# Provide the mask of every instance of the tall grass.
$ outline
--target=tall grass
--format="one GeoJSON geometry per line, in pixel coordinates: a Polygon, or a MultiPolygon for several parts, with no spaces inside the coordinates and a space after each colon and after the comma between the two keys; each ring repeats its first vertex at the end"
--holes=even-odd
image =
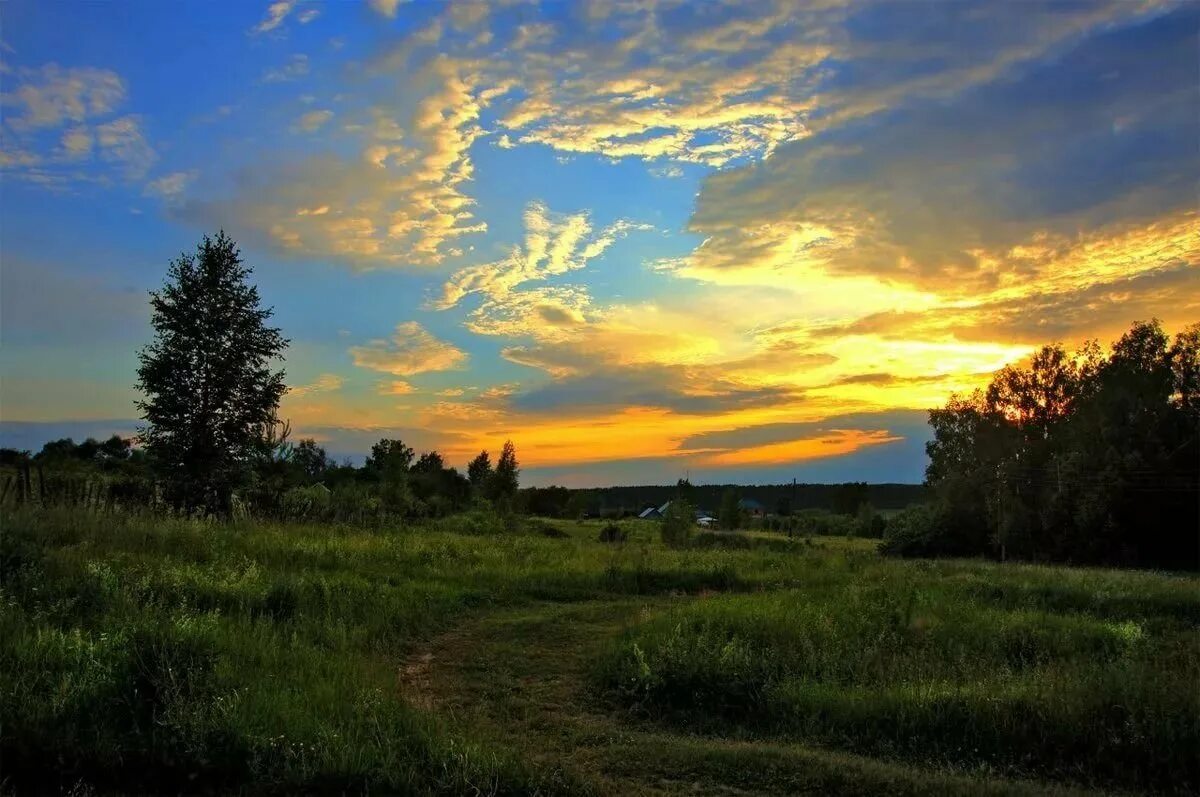
{"type": "Polygon", "coordinates": [[[479,513],[376,529],[331,525],[204,522],[32,509],[5,512],[0,540],[0,752],[6,784],[20,791],[69,789],[77,784],[129,792],[228,791],[579,792],[587,785],[525,762],[519,747],[497,749],[400,696],[397,669],[433,635],[491,607],[642,597],[646,621],[617,641],[598,669],[598,686],[621,704],[705,731],[805,738],[846,749],[952,767],[986,767],[1141,788],[1196,787],[1197,706],[1199,601],[1196,580],[1143,574],[958,563],[889,562],[855,546],[761,541],[730,550],[724,537],[668,549],[649,526],[631,524],[624,543],[598,542],[600,526],[561,522],[548,525],[479,513]]]}
{"type": "Polygon", "coordinates": [[[894,757],[926,764],[1060,778],[1092,785],[1191,791],[1200,784],[1200,632],[1197,626],[1198,581],[1148,575],[958,564],[906,567],[888,563],[848,569],[806,587],[765,594],[721,596],[672,609],[645,621],[614,644],[596,670],[597,685],[619,703],[663,720],[711,732],[729,733],[731,724],[746,733],[802,739],[870,755],[894,757]]]}

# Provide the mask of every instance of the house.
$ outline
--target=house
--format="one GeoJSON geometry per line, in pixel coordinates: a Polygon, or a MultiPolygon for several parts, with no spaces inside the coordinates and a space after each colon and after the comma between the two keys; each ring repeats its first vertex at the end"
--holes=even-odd
{"type": "Polygon", "coordinates": [[[648,507],[638,514],[637,518],[650,520],[655,519],[660,519],[662,516],[662,512],[656,507],[648,507]]]}
{"type": "Polygon", "coordinates": [[[738,501],[738,506],[740,510],[750,517],[759,518],[763,517],[766,513],[765,507],[759,502],[753,499],[744,498],[738,501]]]}

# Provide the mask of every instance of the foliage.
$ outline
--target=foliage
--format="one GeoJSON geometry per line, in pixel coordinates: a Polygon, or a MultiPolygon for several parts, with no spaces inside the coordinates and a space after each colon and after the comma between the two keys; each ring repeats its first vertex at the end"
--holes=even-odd
{"type": "Polygon", "coordinates": [[[489,480],[490,496],[494,501],[504,499],[511,504],[516,495],[518,487],[519,467],[515,452],[515,447],[511,441],[506,441],[503,446],[500,458],[497,462],[495,470],[489,480]]]}
{"type": "Polygon", "coordinates": [[[469,463],[467,473],[470,484],[478,491],[485,492],[492,476],[492,467],[488,452],[484,449],[469,463]]]}
{"type": "Polygon", "coordinates": [[[742,526],[743,516],[739,501],[739,497],[736,491],[729,489],[723,494],[718,515],[718,519],[722,528],[729,530],[737,530],[742,526]]]}
{"type": "Polygon", "coordinates": [[[601,530],[597,538],[599,542],[608,543],[616,543],[625,542],[628,536],[627,532],[617,523],[607,523],[601,530]]]}
{"type": "Polygon", "coordinates": [[[145,396],[137,405],[147,425],[138,434],[165,486],[168,501],[184,511],[230,516],[233,492],[249,481],[251,464],[263,443],[265,426],[274,422],[278,402],[285,391],[283,371],[272,367],[288,344],[277,329],[266,325],[273,311],[261,308],[257,289],[246,281],[252,270],[244,265],[233,241],[221,233],[215,239],[205,236],[194,255],[183,255],[171,264],[164,287],[151,295],[153,341],[139,352],[138,385],[145,396]]]}
{"type": "Polygon", "coordinates": [[[1172,344],[1157,322],[1135,324],[1104,357],[1093,343],[1071,356],[1058,346],[1043,347],[1025,368],[1010,366],[997,373],[987,390],[968,397],[957,396],[929,415],[934,437],[927,447],[930,460],[926,476],[940,507],[935,512],[912,516],[890,537],[886,550],[907,554],[906,539],[922,550],[1016,558],[1188,569],[1200,568],[1200,494],[1200,325],[1183,331],[1172,344]],[[920,517],[938,522],[922,531],[911,526],[920,517]]]}
{"type": "Polygon", "coordinates": [[[669,502],[666,510],[660,522],[660,535],[663,543],[670,547],[686,547],[695,529],[695,511],[691,504],[682,498],[678,498],[669,502]]]}

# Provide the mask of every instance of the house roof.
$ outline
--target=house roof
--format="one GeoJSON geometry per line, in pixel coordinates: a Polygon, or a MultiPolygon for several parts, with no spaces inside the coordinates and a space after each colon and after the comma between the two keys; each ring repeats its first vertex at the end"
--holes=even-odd
{"type": "Polygon", "coordinates": [[[639,513],[638,517],[644,519],[656,516],[661,514],[660,510],[654,507],[650,507],[645,509],[640,513],[639,513]]]}

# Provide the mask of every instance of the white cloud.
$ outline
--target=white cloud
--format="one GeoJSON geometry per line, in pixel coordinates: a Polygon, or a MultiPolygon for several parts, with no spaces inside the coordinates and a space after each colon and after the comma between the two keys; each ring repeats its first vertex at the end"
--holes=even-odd
{"type": "Polygon", "coordinates": [[[266,14],[262,21],[250,31],[255,34],[267,33],[278,28],[297,5],[297,0],[276,0],[267,7],[266,14]]]}
{"type": "Polygon", "coordinates": [[[514,247],[507,257],[493,262],[465,268],[455,273],[443,287],[442,297],[434,304],[439,309],[451,308],[469,293],[481,293],[494,300],[501,298],[523,283],[559,275],[582,268],[591,260],[601,255],[618,239],[632,231],[654,229],[649,225],[620,220],[594,234],[588,213],[554,214],[541,202],[533,202],[527,208],[524,215],[526,234],[524,247],[514,247]]]}
{"type": "Polygon", "coordinates": [[[0,104],[17,110],[5,115],[7,124],[18,132],[57,127],[69,122],[79,122],[112,113],[124,100],[126,92],[124,81],[113,71],[89,67],[63,68],[53,62],[38,68],[20,69],[16,88],[0,95],[0,104]]]}
{"type": "Polygon", "coordinates": [[[300,397],[320,393],[334,392],[340,390],[345,383],[345,379],[339,375],[331,373],[322,373],[313,382],[305,385],[293,386],[288,391],[289,397],[300,397]]]}
{"type": "Polygon", "coordinates": [[[402,0],[368,0],[368,3],[373,10],[386,17],[393,18],[396,16],[398,8],[402,0]]]}
{"type": "Polygon", "coordinates": [[[62,136],[61,143],[65,158],[69,160],[85,159],[90,156],[93,146],[93,136],[85,125],[67,129],[62,136]]]}
{"type": "Polygon", "coordinates": [[[390,339],[375,339],[363,345],[352,347],[349,351],[356,366],[401,376],[409,376],[420,373],[453,369],[465,363],[467,359],[466,353],[449,343],[436,338],[415,321],[399,323],[390,339]]]}
{"type": "Polygon", "coordinates": [[[137,178],[144,174],[156,159],[157,155],[147,142],[141,130],[139,117],[130,115],[96,126],[96,135],[101,157],[106,160],[121,164],[129,177],[137,178]]]}
{"type": "Polygon", "coordinates": [[[306,132],[314,132],[320,128],[332,119],[334,115],[332,111],[325,109],[320,109],[307,112],[302,115],[293,126],[297,129],[306,132]]]}
{"type": "Polygon", "coordinates": [[[263,83],[273,83],[293,81],[308,74],[310,69],[308,55],[300,53],[292,55],[284,66],[269,69],[264,73],[261,79],[263,83]]]}
{"type": "Polygon", "coordinates": [[[144,193],[160,197],[167,200],[175,200],[183,194],[189,185],[196,177],[196,171],[180,171],[167,174],[150,181],[146,186],[144,193]]]}

